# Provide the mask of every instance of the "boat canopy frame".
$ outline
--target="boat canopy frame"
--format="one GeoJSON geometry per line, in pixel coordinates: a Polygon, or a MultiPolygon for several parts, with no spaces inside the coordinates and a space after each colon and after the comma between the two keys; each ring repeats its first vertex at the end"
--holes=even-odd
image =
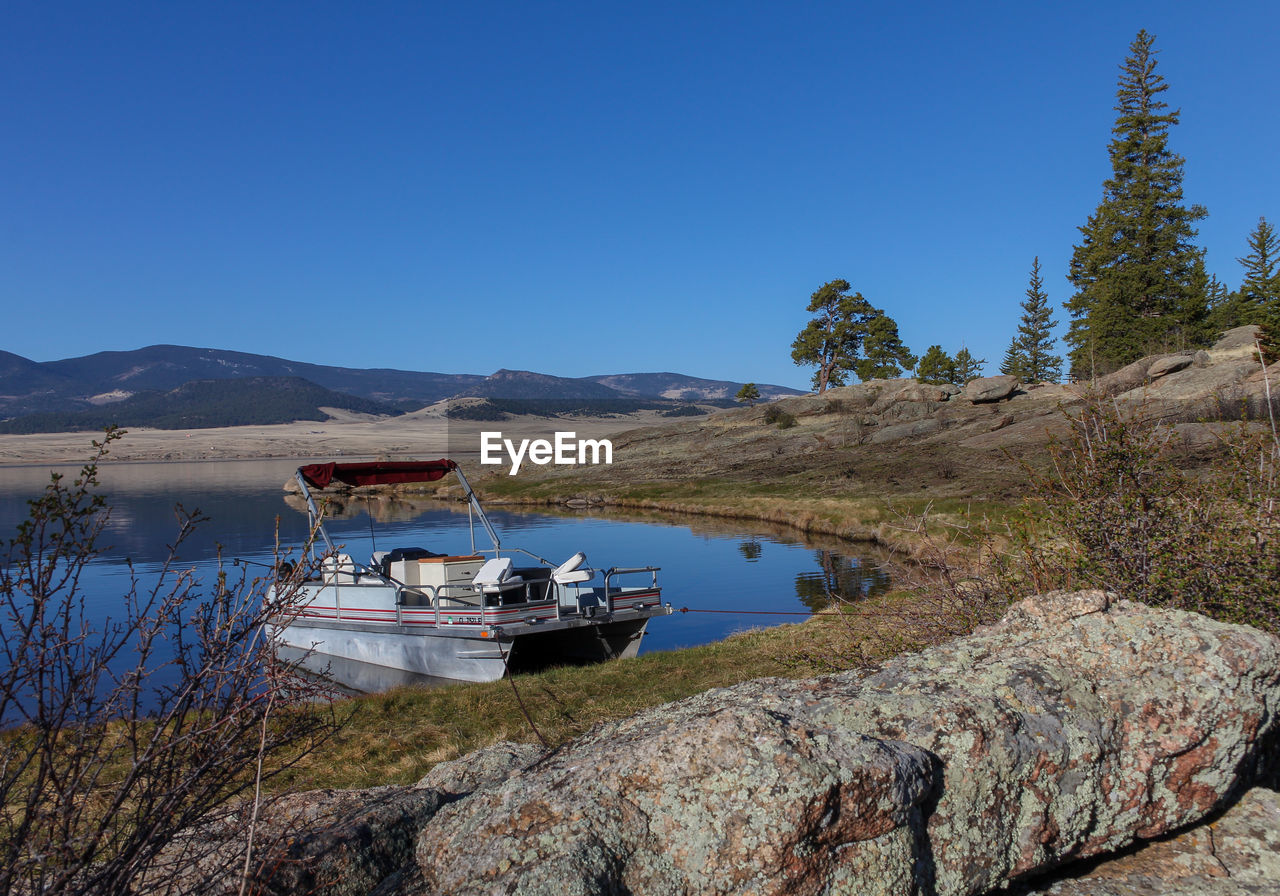
{"type": "Polygon", "coordinates": [[[498,556],[501,550],[500,538],[488,519],[478,499],[459,465],[451,459],[442,458],[434,461],[385,461],[340,463],[332,462],[305,465],[298,468],[295,477],[307,506],[313,528],[320,534],[330,554],[336,554],[337,548],[324,527],[322,514],[311,492],[311,488],[325,489],[335,480],[353,486],[400,484],[438,481],[452,471],[462,486],[471,512],[478,516],[493,545],[493,553],[498,556]]]}

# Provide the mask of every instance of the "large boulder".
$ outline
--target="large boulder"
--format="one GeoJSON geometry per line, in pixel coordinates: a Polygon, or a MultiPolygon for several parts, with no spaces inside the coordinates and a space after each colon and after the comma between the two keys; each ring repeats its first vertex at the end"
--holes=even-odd
{"type": "Polygon", "coordinates": [[[1226,331],[1208,351],[1208,355],[1213,363],[1235,360],[1257,361],[1257,351],[1256,344],[1260,328],[1255,325],[1246,325],[1226,331]]]}
{"type": "Polygon", "coordinates": [[[943,427],[943,422],[936,417],[929,417],[924,419],[908,422],[897,423],[881,427],[874,432],[869,441],[873,444],[886,444],[907,439],[919,439],[939,432],[943,427]]]}
{"type": "Polygon", "coordinates": [[[1192,365],[1195,359],[1193,354],[1184,353],[1175,355],[1169,355],[1158,358],[1147,368],[1147,377],[1153,380],[1171,373],[1182,370],[1192,365]]]}
{"type": "Polygon", "coordinates": [[[598,728],[520,773],[444,808],[424,827],[416,849],[419,876],[405,892],[556,894],[810,893],[827,892],[973,894],[1073,859],[1099,855],[1191,824],[1229,803],[1272,755],[1280,730],[1280,640],[1252,629],[1221,624],[1193,614],[1155,610],[1092,591],[1028,598],[993,627],[927,651],[897,658],[872,675],[844,674],[806,682],[764,680],[709,693],[598,728]]]}
{"type": "Polygon", "coordinates": [[[1241,400],[1244,394],[1243,385],[1250,375],[1261,370],[1257,360],[1224,360],[1206,367],[1187,367],[1166,373],[1154,381],[1120,394],[1118,400],[1128,402],[1176,402],[1182,404],[1182,414],[1206,413],[1216,408],[1201,406],[1206,401],[1221,402],[1228,406],[1241,400]]]}
{"type": "Polygon", "coordinates": [[[989,377],[982,377],[971,380],[964,387],[963,396],[974,403],[993,402],[1008,398],[1016,391],[1021,384],[1017,377],[1008,375],[1000,375],[989,377]]]}
{"type": "MultiPolygon", "coordinates": [[[[914,380],[906,380],[900,387],[884,389],[870,408],[872,414],[881,414],[894,404],[901,402],[919,403],[923,402],[936,404],[948,400],[954,392],[954,387],[946,387],[938,385],[922,383],[914,380]]],[[[903,381],[890,381],[896,383],[903,381]]]]}

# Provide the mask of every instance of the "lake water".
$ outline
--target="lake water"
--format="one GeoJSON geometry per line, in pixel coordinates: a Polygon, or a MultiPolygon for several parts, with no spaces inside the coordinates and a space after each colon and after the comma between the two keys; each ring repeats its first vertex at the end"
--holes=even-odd
{"type": "MultiPolygon", "coordinates": [[[[582,550],[595,568],[659,565],[664,602],[694,611],[651,620],[642,653],[703,644],[749,628],[792,621],[827,605],[832,590],[850,599],[885,591],[889,583],[876,552],[829,541],[806,542],[783,528],[694,517],[627,517],[518,512],[492,506],[486,510],[505,547],[518,547],[557,563],[582,550]]],[[[295,546],[307,536],[307,518],[296,498],[287,500],[283,489],[298,461],[235,461],[104,465],[100,477],[113,510],[101,543],[104,550],[84,580],[89,613],[97,623],[117,614],[130,579],[129,560],[143,584],[157,577],[176,533],[175,504],[209,518],[179,550],[179,561],[207,581],[215,569],[219,546],[224,560],[247,560],[250,576],[261,574],[272,560],[277,520],[282,545],[295,546]]],[[[361,563],[374,551],[411,546],[455,554],[471,549],[465,505],[352,499],[327,526],[334,541],[361,563]]],[[[48,467],[0,467],[0,529],[6,542],[26,513],[26,501],[48,484],[48,467]]],[[[477,531],[479,547],[489,547],[482,530],[477,531]]]]}

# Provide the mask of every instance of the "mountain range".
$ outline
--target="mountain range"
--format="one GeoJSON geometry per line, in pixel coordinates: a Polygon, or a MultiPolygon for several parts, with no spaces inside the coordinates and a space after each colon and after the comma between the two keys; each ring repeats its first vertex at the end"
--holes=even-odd
{"type": "MultiPolygon", "coordinates": [[[[0,431],[32,432],[100,428],[107,423],[178,428],[283,422],[301,419],[325,419],[324,407],[369,414],[397,414],[455,398],[480,398],[505,402],[607,403],[616,406],[674,407],[694,403],[730,404],[743,383],[699,378],[675,373],[635,373],[566,378],[526,371],[499,370],[489,376],[326,366],[249,353],[160,344],[131,351],[113,351],[49,362],[38,362],[0,350],[0,431]]],[[[783,386],[756,384],[764,400],[803,393],[783,386]]]]}

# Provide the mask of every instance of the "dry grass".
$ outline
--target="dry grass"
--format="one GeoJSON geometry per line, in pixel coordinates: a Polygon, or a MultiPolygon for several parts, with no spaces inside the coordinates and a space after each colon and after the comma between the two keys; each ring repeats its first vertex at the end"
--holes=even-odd
{"type": "MultiPolygon", "coordinates": [[[[628,717],[642,710],[716,688],[766,676],[802,677],[879,662],[915,644],[896,624],[903,596],[891,594],[842,613],[822,613],[802,623],[751,630],[705,646],[642,655],[638,658],[583,667],[564,667],[514,679],[536,727],[551,745],[561,744],[602,722],[628,717]]],[[[536,737],[518,708],[509,681],[429,689],[403,688],[386,693],[353,699],[339,710],[351,717],[344,729],[278,782],[281,789],[340,788],[413,783],[438,763],[502,740],[536,742],[536,737]]]]}
{"type": "Polygon", "coordinates": [[[590,506],[709,516],[721,519],[764,522],[784,526],[809,535],[826,535],[852,542],[868,543],[906,554],[916,553],[921,549],[920,531],[898,525],[903,516],[928,517],[931,532],[961,525],[986,515],[999,516],[1013,508],[1010,502],[956,498],[899,497],[893,500],[870,496],[848,485],[827,479],[773,482],[763,486],[734,480],[709,479],[694,482],[634,484],[603,491],[567,491],[555,481],[512,482],[490,477],[482,483],[486,503],[548,507],[561,507],[575,500],[589,500],[590,506]]]}

